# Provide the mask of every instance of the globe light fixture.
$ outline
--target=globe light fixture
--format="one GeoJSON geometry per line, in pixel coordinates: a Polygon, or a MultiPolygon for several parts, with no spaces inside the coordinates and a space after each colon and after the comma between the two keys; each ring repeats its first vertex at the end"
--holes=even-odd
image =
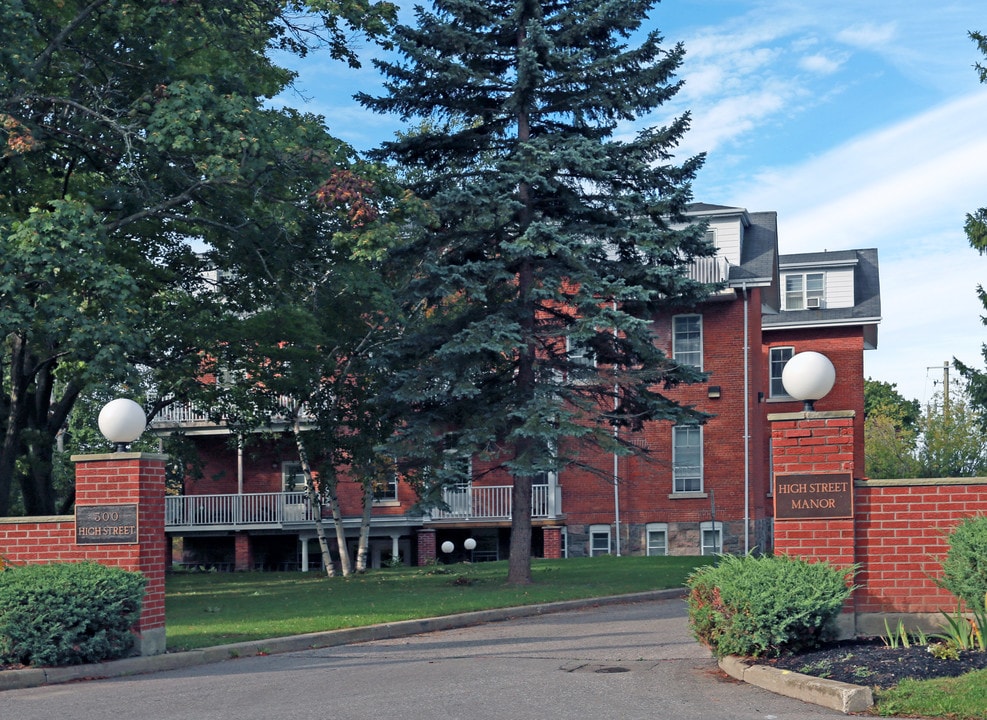
{"type": "Polygon", "coordinates": [[[476,540],[473,538],[467,538],[464,543],[464,548],[468,551],[472,551],[476,548],[477,544],[476,540]]]}
{"type": "Polygon", "coordinates": [[[442,543],[441,548],[442,552],[446,554],[450,554],[454,549],[454,544],[450,541],[446,541],[442,543]]]}
{"type": "Polygon", "coordinates": [[[787,393],[794,398],[804,402],[804,410],[808,412],[814,410],[814,402],[826,396],[834,386],[836,375],[835,368],[830,360],[823,354],[811,351],[795,354],[786,364],[782,373],[782,383],[787,393]]]}
{"type": "Polygon", "coordinates": [[[118,398],[107,403],[101,410],[98,417],[98,427],[106,439],[113,443],[115,452],[125,452],[129,449],[129,445],[142,434],[146,426],[146,416],[142,408],[132,400],[124,398],[118,398]]]}

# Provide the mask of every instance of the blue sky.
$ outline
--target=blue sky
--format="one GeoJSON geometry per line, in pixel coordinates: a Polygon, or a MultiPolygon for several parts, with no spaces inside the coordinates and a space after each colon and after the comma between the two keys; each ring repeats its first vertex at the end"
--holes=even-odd
{"type": "MultiPolygon", "coordinates": [[[[954,357],[982,367],[980,348],[987,336],[976,291],[987,264],[967,243],[962,228],[966,213],[987,205],[987,86],[980,84],[972,65],[983,58],[966,34],[971,30],[987,31],[987,10],[981,0],[918,2],[906,0],[829,0],[825,3],[791,0],[665,0],[653,10],[647,28],[659,28],[668,43],[683,42],[688,55],[678,75],[686,84],[673,102],[639,125],[659,124],[686,110],[692,111],[692,128],[679,151],[683,157],[706,151],[708,158],[694,185],[695,200],[779,213],[779,250],[784,253],[875,247],[879,250],[883,308],[878,349],[865,353],[865,375],[897,384],[903,395],[925,402],[941,391],[942,365],[954,357]]],[[[282,98],[285,103],[325,117],[331,131],[360,150],[370,149],[402,127],[396,118],[373,115],[351,100],[354,91],[378,92],[381,80],[369,62],[356,71],[314,59],[300,66],[295,92],[282,98]]]]}

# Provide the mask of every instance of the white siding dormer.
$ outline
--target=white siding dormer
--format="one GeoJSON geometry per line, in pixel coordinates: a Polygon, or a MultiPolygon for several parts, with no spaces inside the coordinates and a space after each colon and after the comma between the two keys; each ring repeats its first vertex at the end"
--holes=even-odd
{"type": "Polygon", "coordinates": [[[854,266],[843,263],[839,265],[815,265],[783,266],[781,270],[781,291],[782,311],[792,311],[814,309],[852,308],[855,304],[854,287],[854,266]]]}
{"type": "Polygon", "coordinates": [[[717,249],[717,256],[726,259],[730,265],[740,265],[741,259],[741,250],[743,231],[743,224],[740,216],[736,215],[731,217],[714,217],[709,220],[708,230],[713,233],[713,239],[717,249]]]}

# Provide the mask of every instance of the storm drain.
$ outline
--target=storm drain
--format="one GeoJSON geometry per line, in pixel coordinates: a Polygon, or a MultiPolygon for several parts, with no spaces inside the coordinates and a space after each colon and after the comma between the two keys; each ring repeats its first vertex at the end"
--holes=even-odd
{"type": "Polygon", "coordinates": [[[620,664],[608,663],[599,663],[580,661],[573,661],[559,668],[565,672],[573,672],[603,674],[615,674],[632,672],[637,671],[651,671],[657,663],[654,661],[637,661],[625,662],[620,664]]]}

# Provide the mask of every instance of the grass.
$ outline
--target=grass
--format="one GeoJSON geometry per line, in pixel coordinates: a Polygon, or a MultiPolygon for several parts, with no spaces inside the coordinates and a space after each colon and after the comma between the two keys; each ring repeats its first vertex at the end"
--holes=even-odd
{"type": "Polygon", "coordinates": [[[952,720],[987,720],[987,670],[980,670],[955,678],[942,678],[922,681],[904,680],[896,686],[878,694],[876,701],[876,713],[885,716],[946,718],[952,720]]]}
{"type": "Polygon", "coordinates": [[[176,651],[239,642],[495,608],[631,593],[684,586],[685,579],[695,567],[713,561],[708,557],[605,557],[533,561],[531,586],[507,586],[507,562],[377,570],[347,578],[329,578],[319,573],[171,573],[166,580],[167,650],[176,651]]]}

